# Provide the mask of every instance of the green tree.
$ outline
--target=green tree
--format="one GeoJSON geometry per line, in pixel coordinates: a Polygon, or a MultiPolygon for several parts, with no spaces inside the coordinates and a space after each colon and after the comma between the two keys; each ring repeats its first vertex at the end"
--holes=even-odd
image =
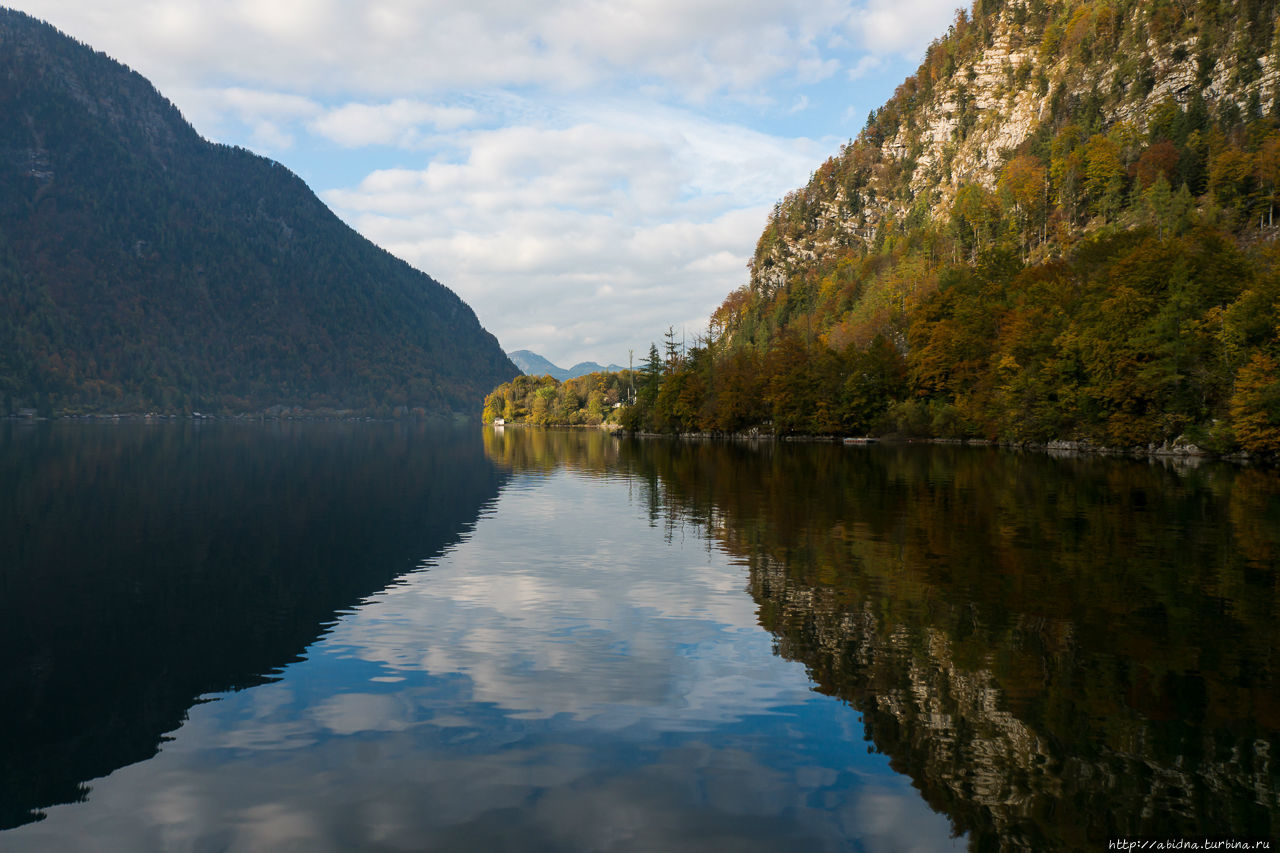
{"type": "Polygon", "coordinates": [[[884,335],[877,335],[865,349],[859,349],[851,345],[844,355],[847,371],[841,390],[841,418],[843,430],[851,434],[870,434],[877,426],[892,402],[907,395],[907,362],[884,335]]]}

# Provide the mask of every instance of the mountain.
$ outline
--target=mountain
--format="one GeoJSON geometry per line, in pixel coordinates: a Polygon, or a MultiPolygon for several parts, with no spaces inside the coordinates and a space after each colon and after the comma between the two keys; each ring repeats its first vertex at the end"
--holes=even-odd
{"type": "Polygon", "coordinates": [[[786,285],[796,272],[836,262],[850,247],[876,250],[890,233],[925,225],[948,227],[960,207],[1004,202],[1015,209],[1020,242],[1055,251],[1098,219],[1116,222],[1127,191],[1163,173],[1174,191],[1185,183],[1194,197],[1248,177],[1228,174],[1239,162],[1210,175],[1210,157],[1235,144],[1258,149],[1260,140],[1230,139],[1248,120],[1273,119],[1280,87],[1280,41],[1276,4],[1267,0],[1202,0],[1195,2],[976,0],[970,14],[960,11],[947,34],[930,45],[923,64],[869,120],[862,134],[819,168],[807,186],[791,194],[775,208],[752,261],[751,290],[771,293],[786,285]],[[1051,234],[1060,225],[1068,234],[1051,234]]]}
{"type": "Polygon", "coordinates": [[[544,357],[529,350],[518,350],[507,353],[508,358],[516,365],[523,374],[532,376],[549,375],[562,381],[568,378],[568,371],[558,367],[544,357]]]}
{"type": "Polygon", "coordinates": [[[525,375],[534,376],[548,375],[560,381],[583,376],[593,373],[608,372],[618,372],[626,368],[612,364],[604,366],[594,362],[580,362],[568,369],[560,368],[541,355],[525,350],[518,350],[506,354],[525,375]]]}
{"type": "Polygon", "coordinates": [[[627,369],[615,364],[605,366],[595,362],[589,361],[575,364],[567,370],[568,378],[575,378],[587,375],[593,373],[598,373],[607,372],[614,373],[627,369]]]}
{"type": "Polygon", "coordinates": [[[0,391],[6,412],[31,406],[47,413],[202,410],[208,412],[260,411],[275,406],[390,413],[415,409],[432,413],[478,411],[485,391],[518,373],[466,304],[455,293],[359,236],[324,206],[297,176],[270,159],[201,139],[174,107],[137,73],[21,12],[0,11],[0,251],[0,391]]]}
{"type": "Polygon", "coordinates": [[[668,359],[622,420],[634,429],[832,434],[886,434],[1025,442],[1069,441],[1121,448],[1280,454],[1280,222],[1280,7],[1269,0],[976,0],[928,50],[922,64],[851,140],[776,205],[755,248],[749,282],[729,295],[713,315],[709,343],[668,359]]]}

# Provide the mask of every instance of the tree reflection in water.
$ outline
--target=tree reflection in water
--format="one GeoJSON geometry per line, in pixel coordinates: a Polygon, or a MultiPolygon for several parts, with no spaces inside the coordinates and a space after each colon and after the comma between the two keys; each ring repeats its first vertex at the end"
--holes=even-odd
{"type": "Polygon", "coordinates": [[[525,471],[567,465],[582,472],[631,478],[656,525],[693,525],[748,568],[761,624],[775,635],[778,654],[804,663],[818,690],[842,699],[862,713],[870,738],[976,848],[1089,848],[1118,837],[1274,837],[1280,830],[1277,773],[1280,692],[1274,656],[1279,647],[1277,561],[1280,550],[1280,475],[1218,464],[1188,465],[1089,457],[1062,458],[971,448],[896,445],[850,448],[830,445],[627,440],[600,433],[510,430],[486,433],[486,451],[499,466],[525,471]]]}

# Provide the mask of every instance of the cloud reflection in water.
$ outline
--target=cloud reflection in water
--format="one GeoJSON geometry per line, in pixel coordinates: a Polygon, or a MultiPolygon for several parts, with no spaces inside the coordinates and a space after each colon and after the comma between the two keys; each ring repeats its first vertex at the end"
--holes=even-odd
{"type": "Polygon", "coordinates": [[[669,542],[632,505],[623,480],[591,480],[564,470],[515,481],[464,542],[360,605],[275,682],[197,705],[160,755],[93,783],[88,803],[49,809],[47,820],[5,834],[13,849],[98,850],[106,838],[115,849],[345,850],[440,849],[572,850],[846,849],[852,839],[868,850],[946,849],[956,845],[947,825],[879,755],[868,755],[857,714],[837,701],[814,693],[801,666],[776,657],[746,589],[745,572],[691,531],[669,542]]]}

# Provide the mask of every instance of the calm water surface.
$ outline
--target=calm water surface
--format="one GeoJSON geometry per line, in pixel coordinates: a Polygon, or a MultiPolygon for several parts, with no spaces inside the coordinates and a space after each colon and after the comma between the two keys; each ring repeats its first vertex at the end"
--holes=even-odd
{"type": "Polygon", "coordinates": [[[1280,475],[1213,465],[1193,467],[918,446],[736,445],[617,440],[603,434],[358,425],[6,424],[0,435],[0,850],[824,850],[1105,849],[1109,837],[1272,838],[1278,821],[1280,475]]]}

